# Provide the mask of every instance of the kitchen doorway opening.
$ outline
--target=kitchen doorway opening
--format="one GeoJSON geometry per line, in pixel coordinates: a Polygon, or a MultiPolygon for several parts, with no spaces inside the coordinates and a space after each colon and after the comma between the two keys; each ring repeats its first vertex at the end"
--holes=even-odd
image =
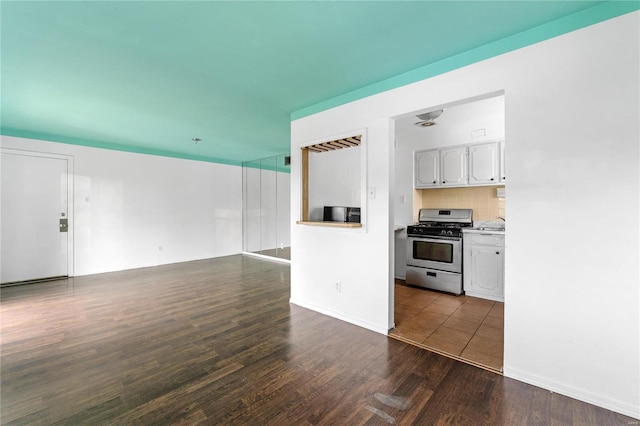
{"type": "MultiPolygon", "coordinates": [[[[468,99],[422,109],[393,118],[395,142],[393,210],[394,220],[394,279],[390,289],[393,306],[393,329],[389,331],[390,336],[429,350],[496,372],[502,372],[504,343],[504,247],[493,252],[500,252],[500,283],[494,294],[473,291],[466,282],[464,294],[458,296],[407,284],[407,227],[417,222],[419,209],[473,209],[473,227],[481,226],[502,228],[502,239],[506,231],[505,198],[506,179],[504,151],[508,143],[505,139],[505,111],[504,92],[500,91],[468,99]],[[470,160],[480,147],[486,160],[472,165],[470,160]]],[[[469,265],[464,263],[462,275],[470,278],[469,265]]]]}

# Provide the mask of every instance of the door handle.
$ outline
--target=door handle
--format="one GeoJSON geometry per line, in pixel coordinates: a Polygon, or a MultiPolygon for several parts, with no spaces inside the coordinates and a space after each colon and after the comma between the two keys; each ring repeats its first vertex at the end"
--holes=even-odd
{"type": "Polygon", "coordinates": [[[68,232],[68,219],[66,218],[61,218],[59,224],[59,228],[60,232],[68,232]]]}

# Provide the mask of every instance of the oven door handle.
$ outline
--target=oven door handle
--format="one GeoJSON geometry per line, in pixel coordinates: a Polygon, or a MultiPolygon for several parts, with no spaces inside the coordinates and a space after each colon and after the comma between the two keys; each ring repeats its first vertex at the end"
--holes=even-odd
{"type": "Polygon", "coordinates": [[[456,237],[438,236],[434,236],[412,235],[408,235],[408,238],[411,238],[421,240],[433,240],[438,241],[436,240],[455,241],[461,241],[463,237],[456,237]]]}

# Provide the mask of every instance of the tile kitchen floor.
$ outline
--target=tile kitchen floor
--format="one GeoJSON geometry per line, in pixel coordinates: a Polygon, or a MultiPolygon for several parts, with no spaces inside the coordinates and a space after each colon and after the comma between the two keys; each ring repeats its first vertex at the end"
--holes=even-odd
{"type": "Polygon", "coordinates": [[[395,279],[395,328],[390,332],[390,336],[442,353],[497,371],[502,371],[503,345],[504,303],[464,295],[456,296],[409,286],[404,281],[395,279]]]}

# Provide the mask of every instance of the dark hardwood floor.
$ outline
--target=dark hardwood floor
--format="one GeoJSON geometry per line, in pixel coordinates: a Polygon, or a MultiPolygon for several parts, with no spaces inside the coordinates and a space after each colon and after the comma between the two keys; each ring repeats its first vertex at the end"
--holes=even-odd
{"type": "Polygon", "coordinates": [[[289,304],[289,265],[239,255],[222,258],[83,277],[60,281],[1,289],[1,423],[7,425],[130,425],[196,424],[281,425],[415,425],[523,425],[620,425],[637,424],[636,420],[492,373],[305,309],[289,304]]]}

